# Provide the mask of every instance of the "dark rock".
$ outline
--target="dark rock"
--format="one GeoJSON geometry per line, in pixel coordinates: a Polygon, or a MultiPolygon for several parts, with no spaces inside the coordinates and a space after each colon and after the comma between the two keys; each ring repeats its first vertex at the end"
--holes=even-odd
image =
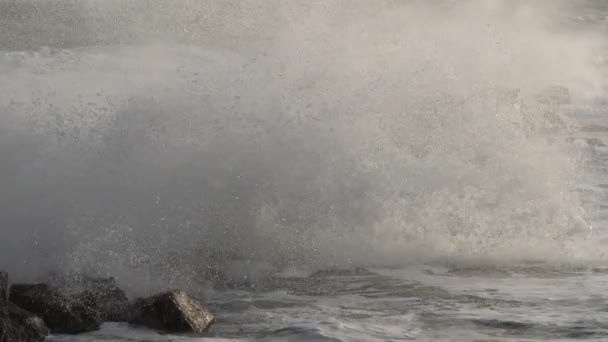
{"type": "Polygon", "coordinates": [[[49,334],[49,330],[41,319],[26,311],[11,302],[0,300],[0,342],[36,342],[43,341],[49,334]]]}
{"type": "Polygon", "coordinates": [[[134,304],[132,308],[132,315],[129,321],[129,324],[145,326],[149,328],[171,332],[184,333],[191,333],[200,336],[206,332],[215,319],[214,315],[207,310],[201,303],[180,290],[170,290],[151,297],[138,299],[134,304]]]}
{"type": "Polygon", "coordinates": [[[95,309],[99,312],[103,321],[116,322],[124,322],[128,321],[129,311],[129,302],[127,297],[123,290],[118,287],[114,278],[89,278],[81,284],[85,289],[74,297],[75,300],[95,309]]]}
{"type": "Polygon", "coordinates": [[[0,301],[2,301],[7,300],[8,296],[8,275],[5,271],[0,271],[0,301]]]}
{"type": "Polygon", "coordinates": [[[73,302],[81,303],[100,312],[101,318],[104,322],[125,322],[128,320],[129,306],[129,301],[124,291],[118,286],[114,277],[93,277],[81,274],[74,275],[54,275],[50,280],[53,287],[59,288],[66,297],[71,298],[73,302]]]}
{"type": "Polygon", "coordinates": [[[95,308],[90,306],[83,302],[72,302],[57,289],[51,288],[46,284],[13,284],[10,289],[9,300],[24,309],[29,311],[42,318],[53,333],[76,334],[100,329],[102,321],[99,313],[95,308]]]}
{"type": "Polygon", "coordinates": [[[102,321],[107,322],[127,322],[129,317],[129,302],[126,300],[122,300],[108,299],[94,289],[88,289],[73,297],[73,300],[98,312],[102,321]]]}

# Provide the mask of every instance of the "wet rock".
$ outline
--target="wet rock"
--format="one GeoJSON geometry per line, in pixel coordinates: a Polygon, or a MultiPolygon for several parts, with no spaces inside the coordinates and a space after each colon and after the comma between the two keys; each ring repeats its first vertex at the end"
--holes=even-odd
{"type": "Polygon", "coordinates": [[[0,271],[0,301],[7,300],[8,296],[8,275],[5,271],[0,271]]]}
{"type": "Polygon", "coordinates": [[[132,315],[129,321],[130,324],[135,325],[145,326],[149,328],[170,332],[185,333],[189,333],[201,336],[206,332],[215,319],[214,315],[205,308],[201,303],[180,290],[170,290],[151,297],[138,299],[132,307],[132,315]]]}
{"type": "Polygon", "coordinates": [[[51,331],[55,333],[75,334],[98,330],[102,322],[99,312],[95,308],[84,302],[73,302],[65,296],[57,289],[49,287],[47,284],[15,284],[10,287],[9,300],[24,309],[42,318],[51,331]]]}
{"type": "Polygon", "coordinates": [[[115,278],[111,277],[109,278],[87,278],[80,285],[85,289],[74,297],[76,301],[81,302],[97,310],[100,314],[103,321],[116,322],[124,322],[128,321],[129,313],[129,302],[127,297],[123,290],[116,284],[115,278]]]}
{"type": "Polygon", "coordinates": [[[56,274],[49,278],[49,283],[53,287],[58,288],[66,297],[70,298],[73,302],[80,303],[99,312],[103,322],[125,322],[128,320],[129,306],[129,301],[124,291],[118,286],[115,277],[94,277],[84,274],[60,275],[56,274]]]}
{"type": "Polygon", "coordinates": [[[43,341],[49,334],[49,330],[41,319],[35,316],[29,312],[8,301],[0,300],[0,342],[36,342],[43,341]]]}

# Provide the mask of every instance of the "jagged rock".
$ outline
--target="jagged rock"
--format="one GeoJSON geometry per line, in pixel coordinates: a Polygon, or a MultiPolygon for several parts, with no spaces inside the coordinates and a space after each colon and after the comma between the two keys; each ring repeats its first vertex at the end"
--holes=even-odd
{"type": "Polygon", "coordinates": [[[0,342],[39,342],[44,340],[49,334],[49,330],[41,319],[35,316],[29,312],[20,308],[16,305],[8,301],[0,300],[0,342]]]}
{"type": "Polygon", "coordinates": [[[13,284],[10,289],[9,300],[24,309],[42,318],[53,333],[76,334],[100,329],[102,321],[98,311],[85,303],[81,302],[72,302],[57,289],[51,288],[46,284],[13,284]]]}
{"type": "Polygon", "coordinates": [[[59,288],[65,296],[78,303],[82,303],[100,312],[101,318],[104,322],[125,322],[128,320],[129,308],[129,301],[124,291],[118,286],[114,277],[92,277],[87,275],[78,274],[74,275],[53,275],[50,281],[53,287],[59,288]]]}
{"type": "Polygon", "coordinates": [[[0,301],[7,300],[8,296],[8,275],[5,271],[0,271],[0,301]]]}
{"type": "Polygon", "coordinates": [[[124,322],[128,321],[129,313],[129,302],[127,297],[123,290],[118,287],[114,278],[88,278],[82,281],[81,285],[85,289],[74,297],[79,302],[84,303],[90,307],[95,308],[100,314],[103,321],[116,322],[124,322]]]}
{"type": "Polygon", "coordinates": [[[129,324],[145,326],[149,328],[171,332],[184,333],[190,333],[201,336],[206,332],[215,319],[214,315],[205,308],[201,303],[180,290],[170,290],[151,297],[138,299],[134,304],[132,308],[132,315],[129,321],[129,324]]]}

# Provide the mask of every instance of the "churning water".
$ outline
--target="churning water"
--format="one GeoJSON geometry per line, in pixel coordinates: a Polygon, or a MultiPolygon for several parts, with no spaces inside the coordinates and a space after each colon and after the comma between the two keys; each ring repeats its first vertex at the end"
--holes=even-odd
{"type": "MultiPolygon", "coordinates": [[[[608,339],[606,246],[608,210],[608,129],[605,62],[608,7],[603,1],[332,1],[175,1],[134,0],[28,1],[1,0],[0,15],[0,266],[20,281],[38,280],[60,272],[112,275],[134,296],[176,286],[206,298],[220,318],[210,333],[218,339],[369,341],[421,340],[498,341],[509,340],[608,339]]],[[[100,331],[83,337],[53,337],[58,341],[188,341],[193,340],[109,324],[100,331]]]]}

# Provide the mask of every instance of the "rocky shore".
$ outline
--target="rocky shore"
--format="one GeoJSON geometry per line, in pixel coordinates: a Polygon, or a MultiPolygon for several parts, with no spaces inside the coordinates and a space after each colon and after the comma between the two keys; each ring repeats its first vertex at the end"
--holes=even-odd
{"type": "Polygon", "coordinates": [[[104,322],[127,322],[132,325],[168,332],[202,336],[206,333],[215,318],[202,303],[181,290],[173,289],[149,297],[130,300],[118,286],[114,278],[80,278],[76,287],[67,287],[52,286],[46,283],[30,284],[10,284],[8,275],[0,270],[0,342],[35,342],[44,341],[49,334],[78,334],[98,330],[104,322]]]}

